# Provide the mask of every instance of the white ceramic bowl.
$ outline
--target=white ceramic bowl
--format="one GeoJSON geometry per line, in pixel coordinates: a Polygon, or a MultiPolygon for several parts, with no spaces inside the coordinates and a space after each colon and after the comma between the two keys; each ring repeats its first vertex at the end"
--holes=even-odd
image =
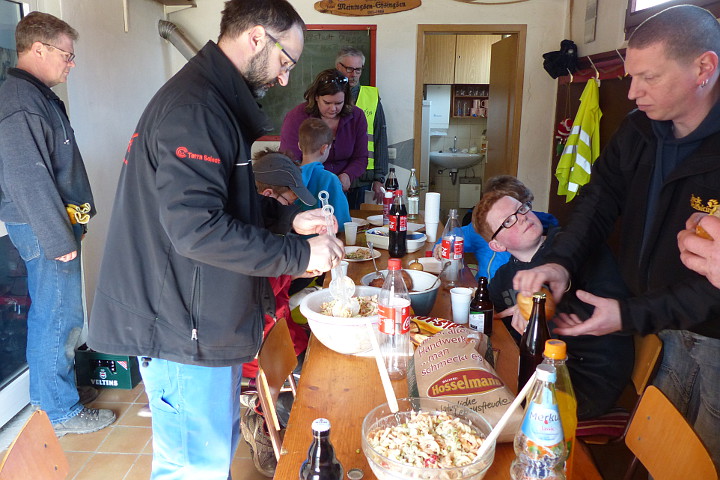
{"type": "MultiPolygon", "coordinates": [[[[389,240],[388,227],[375,227],[366,231],[366,240],[373,242],[375,248],[389,249],[389,240]]],[[[407,252],[411,253],[421,249],[425,244],[427,237],[424,233],[418,232],[412,232],[408,231],[407,236],[407,252]]]]}
{"type": "Polygon", "coordinates": [[[392,427],[409,419],[413,412],[423,412],[436,413],[445,412],[460,419],[482,437],[487,437],[492,429],[491,425],[479,414],[465,407],[443,400],[431,398],[407,398],[398,400],[399,410],[397,416],[391,412],[387,404],[380,405],[367,414],[362,425],[362,449],[375,476],[380,480],[435,480],[439,479],[458,480],[481,480],[486,474],[494,459],[495,445],[488,449],[484,456],[465,466],[449,468],[427,468],[410,466],[383,455],[370,445],[367,439],[369,433],[378,428],[392,427]]]}
{"type": "MultiPolygon", "coordinates": [[[[372,346],[366,325],[369,322],[378,323],[378,315],[366,317],[343,318],[324,315],[320,313],[322,303],[331,301],[333,299],[329,289],[323,289],[312,293],[303,298],[300,304],[300,311],[308,320],[308,324],[315,336],[327,347],[341,354],[354,354],[363,353],[371,350],[372,346]]],[[[355,292],[355,296],[368,296],[380,294],[380,288],[358,285],[355,292]]]]}
{"type": "MultiPolygon", "coordinates": [[[[413,281],[413,291],[409,292],[412,307],[414,314],[424,316],[430,314],[436,300],[438,292],[442,282],[438,281],[432,289],[427,290],[436,280],[437,276],[427,272],[407,269],[405,271],[409,274],[413,281]]],[[[374,271],[361,278],[360,284],[364,285],[369,285],[376,275],[374,271]]],[[[380,270],[385,277],[387,270],[380,270]]]]}

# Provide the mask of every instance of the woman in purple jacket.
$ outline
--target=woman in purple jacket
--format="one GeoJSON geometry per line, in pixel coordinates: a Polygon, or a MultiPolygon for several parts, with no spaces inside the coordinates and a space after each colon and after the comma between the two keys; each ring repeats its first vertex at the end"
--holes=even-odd
{"type": "Polygon", "coordinates": [[[289,153],[299,163],[302,159],[302,153],[299,148],[298,141],[299,126],[305,119],[313,117],[322,119],[333,131],[333,140],[328,158],[323,167],[338,176],[346,193],[352,182],[366,170],[368,158],[367,122],[363,111],[352,104],[348,80],[344,75],[335,69],[328,69],[319,73],[314,81],[304,94],[305,101],[294,108],[286,115],[281,130],[280,150],[289,153]]]}

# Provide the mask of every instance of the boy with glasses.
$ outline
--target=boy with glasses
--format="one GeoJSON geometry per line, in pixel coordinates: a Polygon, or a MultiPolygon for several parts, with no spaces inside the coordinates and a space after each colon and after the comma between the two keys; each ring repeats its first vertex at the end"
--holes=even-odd
{"type": "Polygon", "coordinates": [[[30,403],[46,411],[57,435],[90,433],[106,427],[115,421],[115,414],[109,410],[82,407],[98,395],[95,389],[86,390],[90,395],[85,399],[79,398],[74,369],[74,350],[84,324],[80,251],[87,221],[95,212],[95,205],[87,173],[64,104],[50,88],[66,81],[70,71],[74,66],[74,42],[78,37],[77,32],[65,22],[49,14],[33,11],[18,23],[15,34],[18,56],[17,68],[11,68],[0,90],[0,188],[2,199],[0,203],[0,219],[5,223],[8,234],[27,266],[29,295],[32,303],[28,313],[26,354],[30,375],[30,403]],[[70,205],[87,205],[88,216],[79,222],[75,216],[69,217],[66,208],[70,205]]]}
{"type": "MultiPolygon", "coordinates": [[[[522,334],[527,324],[516,305],[516,292],[512,287],[512,280],[516,272],[530,268],[541,262],[559,232],[560,228],[550,228],[545,236],[542,224],[532,210],[530,202],[522,202],[502,191],[490,191],[482,196],[473,213],[473,223],[475,228],[488,242],[489,247],[496,252],[509,252],[512,256],[509,262],[499,268],[489,285],[489,291],[498,316],[512,317],[512,327],[522,334]]],[[[597,337],[560,337],[568,345],[568,366],[578,402],[578,419],[583,420],[594,418],[607,412],[616,402],[630,378],[634,360],[632,336],[609,335],[597,337]]],[[[617,298],[627,295],[613,258],[607,248],[600,248],[573,281],[572,289],[563,296],[556,308],[559,316],[575,315],[581,319],[588,318],[592,312],[592,308],[578,300],[574,293],[578,288],[617,298]]]]}

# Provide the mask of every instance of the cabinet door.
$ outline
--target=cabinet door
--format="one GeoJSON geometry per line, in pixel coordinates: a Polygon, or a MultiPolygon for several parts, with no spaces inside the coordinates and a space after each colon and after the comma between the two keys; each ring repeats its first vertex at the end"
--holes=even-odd
{"type": "Polygon", "coordinates": [[[457,38],[455,56],[455,83],[460,84],[485,84],[489,83],[489,74],[491,54],[491,45],[501,39],[501,35],[465,35],[459,34],[457,38]]]}
{"type": "Polygon", "coordinates": [[[453,84],[455,71],[454,67],[455,63],[455,35],[450,35],[440,34],[432,35],[426,34],[424,37],[425,45],[424,49],[423,78],[423,84],[453,84]]]}

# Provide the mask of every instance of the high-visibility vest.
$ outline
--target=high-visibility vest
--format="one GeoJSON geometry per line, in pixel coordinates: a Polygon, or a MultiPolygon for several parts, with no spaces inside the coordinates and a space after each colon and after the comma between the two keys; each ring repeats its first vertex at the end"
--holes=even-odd
{"type": "Polygon", "coordinates": [[[374,121],[379,100],[379,93],[377,87],[361,86],[356,102],[356,106],[361,109],[362,109],[365,114],[367,122],[368,146],[368,159],[367,170],[374,170],[374,121]]]}

